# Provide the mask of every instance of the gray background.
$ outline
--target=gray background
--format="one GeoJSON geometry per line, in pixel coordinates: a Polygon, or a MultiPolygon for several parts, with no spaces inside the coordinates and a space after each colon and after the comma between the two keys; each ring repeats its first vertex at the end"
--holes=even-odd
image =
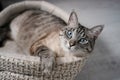
{"type": "MultiPolygon", "coordinates": [[[[120,26],[120,0],[47,0],[47,1],[52,3],[68,12],[69,13],[74,9],[77,13],[79,18],[79,22],[85,26],[90,27],[92,27],[96,25],[103,24],[105,25],[105,27],[102,33],[99,37],[96,43],[95,48],[92,55],[89,58],[86,64],[79,75],[76,78],[76,80],[120,80],[120,26]]],[[[19,1],[20,0],[3,0],[2,3],[4,3],[4,7],[8,5],[9,4],[19,1]]]]}

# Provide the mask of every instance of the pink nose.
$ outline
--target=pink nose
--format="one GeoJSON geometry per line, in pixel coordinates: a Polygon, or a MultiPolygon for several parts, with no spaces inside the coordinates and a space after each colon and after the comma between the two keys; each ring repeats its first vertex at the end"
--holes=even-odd
{"type": "Polygon", "coordinates": [[[77,43],[73,40],[72,39],[69,43],[70,47],[75,45],[77,43]]]}

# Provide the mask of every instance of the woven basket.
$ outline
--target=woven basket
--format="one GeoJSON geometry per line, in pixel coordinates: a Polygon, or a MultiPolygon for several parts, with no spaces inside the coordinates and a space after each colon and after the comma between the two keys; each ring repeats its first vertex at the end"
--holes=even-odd
{"type": "MultiPolygon", "coordinates": [[[[59,62],[61,61],[65,61],[61,58],[57,59],[57,63],[54,67],[52,73],[51,71],[51,75],[45,75],[41,70],[41,61],[40,63],[39,57],[28,56],[24,56],[24,55],[18,58],[14,56],[6,56],[0,55],[0,80],[74,80],[75,76],[79,73],[85,62],[86,58],[81,58],[76,61],[70,62],[59,62]]],[[[17,3],[11,5],[5,9],[0,13],[0,26],[4,25],[7,21],[9,18],[9,16],[13,15],[25,10],[30,9],[40,9],[46,11],[47,11],[52,14],[60,18],[66,22],[68,21],[68,13],[67,15],[64,11],[57,7],[47,2],[43,1],[26,1],[17,3]],[[10,13],[8,12],[13,11],[10,13]]]]}

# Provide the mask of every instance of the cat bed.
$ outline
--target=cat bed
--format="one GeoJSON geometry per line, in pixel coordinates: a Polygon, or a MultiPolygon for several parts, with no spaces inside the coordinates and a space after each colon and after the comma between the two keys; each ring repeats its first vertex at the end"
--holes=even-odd
{"type": "MultiPolygon", "coordinates": [[[[10,44],[9,49],[6,49],[4,48],[4,51],[2,51],[3,49],[0,49],[0,80],[74,80],[75,76],[79,73],[84,64],[86,60],[86,58],[85,57],[81,58],[75,58],[74,61],[68,61],[67,58],[64,57],[60,58],[57,59],[57,63],[54,67],[53,70],[50,75],[43,74],[43,72],[41,70],[41,63],[39,57],[29,56],[27,56],[23,54],[15,53],[16,54],[10,53],[10,49],[12,52],[11,46],[10,44]],[[3,52],[6,51],[8,51],[8,54],[7,52],[3,52]]],[[[17,14],[22,11],[29,9],[38,9],[46,11],[60,18],[66,22],[67,24],[68,18],[68,14],[59,8],[47,2],[43,1],[25,1],[17,3],[11,5],[6,8],[1,12],[0,13],[0,26],[4,25],[6,22],[6,21],[10,20],[9,17],[11,15],[17,14]]],[[[5,45],[5,46],[9,47],[6,45],[5,45]]]]}

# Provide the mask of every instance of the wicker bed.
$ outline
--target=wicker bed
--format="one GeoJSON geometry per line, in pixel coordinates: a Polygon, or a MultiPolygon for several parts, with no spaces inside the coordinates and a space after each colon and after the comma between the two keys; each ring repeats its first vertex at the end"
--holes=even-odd
{"type": "MultiPolygon", "coordinates": [[[[0,80],[74,80],[75,76],[79,73],[85,62],[86,58],[81,58],[75,61],[71,62],[61,62],[63,61],[62,58],[57,59],[57,63],[58,62],[54,67],[53,72],[52,70],[51,75],[46,75],[42,73],[41,68],[41,63],[39,59],[39,57],[27,56],[24,55],[20,56],[18,55],[20,54],[16,55],[20,57],[12,56],[13,55],[9,56],[0,54],[0,80]]],[[[39,9],[47,11],[52,14],[55,15],[60,18],[66,22],[68,21],[68,14],[59,8],[47,2],[43,1],[26,1],[17,3],[11,5],[5,9],[0,13],[0,26],[4,25],[6,22],[10,20],[9,17],[11,15],[13,15],[25,10],[30,9],[39,9]],[[20,11],[17,11],[18,10],[20,11]],[[10,12],[12,13],[9,13],[10,12]]]]}

